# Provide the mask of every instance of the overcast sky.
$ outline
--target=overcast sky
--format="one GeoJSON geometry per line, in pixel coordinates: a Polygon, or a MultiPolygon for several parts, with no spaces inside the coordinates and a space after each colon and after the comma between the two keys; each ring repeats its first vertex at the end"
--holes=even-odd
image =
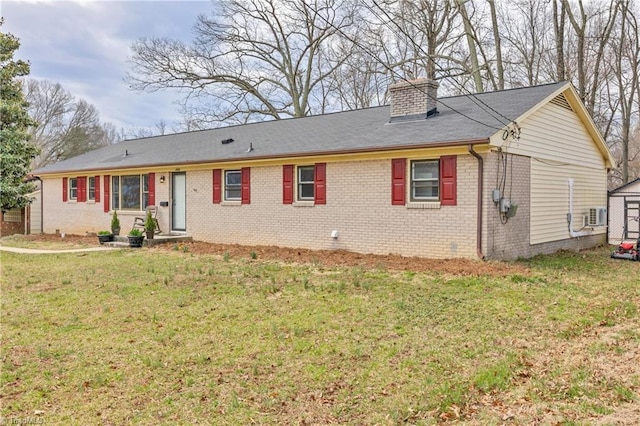
{"type": "Polygon", "coordinates": [[[192,28],[199,14],[211,12],[212,0],[188,1],[139,0],[135,1],[86,0],[68,1],[0,0],[0,11],[5,21],[0,31],[11,33],[19,38],[21,45],[15,56],[31,63],[30,77],[59,83],[68,91],[94,105],[100,113],[102,121],[113,123],[117,128],[150,127],[162,120],[166,121],[170,132],[173,123],[179,121],[180,116],[174,103],[180,96],[174,92],[140,93],[129,90],[123,79],[128,69],[127,59],[131,56],[130,45],[142,36],[163,36],[188,41],[192,40],[192,28]]]}

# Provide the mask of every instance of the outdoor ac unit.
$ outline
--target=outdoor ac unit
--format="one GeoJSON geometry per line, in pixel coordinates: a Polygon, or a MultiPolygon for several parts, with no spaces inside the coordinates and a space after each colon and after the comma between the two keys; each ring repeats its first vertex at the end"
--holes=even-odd
{"type": "Polygon", "coordinates": [[[607,209],[603,207],[598,207],[594,208],[590,208],[587,219],[587,226],[605,226],[607,221],[607,209]]]}

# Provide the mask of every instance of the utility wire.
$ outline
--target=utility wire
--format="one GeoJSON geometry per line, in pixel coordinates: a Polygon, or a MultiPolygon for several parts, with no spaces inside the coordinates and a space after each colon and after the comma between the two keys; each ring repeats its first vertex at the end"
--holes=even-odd
{"type": "MultiPolygon", "coordinates": [[[[365,47],[360,43],[348,35],[341,29],[337,27],[327,19],[321,15],[317,15],[328,25],[341,34],[346,39],[362,50],[362,51],[378,61],[386,70],[411,86],[415,89],[422,91],[425,95],[430,96],[429,93],[416,86],[413,82],[401,75],[390,66],[379,60],[376,54],[375,54],[365,47]]],[[[439,98],[431,99],[436,101],[453,112],[462,116],[471,121],[495,130],[500,130],[503,128],[488,124],[463,113],[448,105],[439,98]]],[[[501,120],[497,120],[501,123],[507,125],[511,123],[505,124],[501,120]]],[[[468,95],[464,95],[463,96],[468,97],[468,95]]],[[[492,116],[493,119],[497,118],[492,116]]]]}
{"type": "MultiPolygon", "coordinates": [[[[405,37],[412,43],[414,47],[418,48],[421,53],[435,66],[438,71],[444,73],[444,71],[436,61],[424,50],[422,46],[418,43],[408,34],[404,30],[378,3],[376,0],[372,0],[374,5],[382,12],[387,19],[388,22],[392,22],[399,32],[399,34],[387,25],[387,26],[396,36],[405,37]]],[[[471,99],[474,103],[491,116],[499,121],[503,124],[508,125],[515,121],[496,110],[484,102],[455,79],[452,79],[455,83],[462,91],[467,93],[463,95],[471,99]],[[506,120],[506,122],[497,117],[498,116],[506,120]],[[497,114],[497,116],[493,115],[491,112],[497,114]]],[[[385,21],[379,14],[378,12],[368,5],[364,6],[383,23],[385,21]]]]}

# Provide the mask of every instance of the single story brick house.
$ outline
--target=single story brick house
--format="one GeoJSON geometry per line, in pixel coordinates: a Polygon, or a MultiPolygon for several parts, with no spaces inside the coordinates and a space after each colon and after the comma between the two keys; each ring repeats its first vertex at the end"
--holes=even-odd
{"type": "Polygon", "coordinates": [[[157,205],[159,223],[164,232],[185,233],[200,241],[322,249],[343,249],[357,252],[443,258],[513,259],[564,249],[581,249],[605,242],[607,226],[591,221],[589,214],[606,215],[608,171],[614,160],[572,85],[565,82],[472,95],[437,98],[437,83],[425,79],[396,83],[390,87],[391,105],[301,118],[271,121],[126,141],[47,166],[33,173],[43,181],[43,232],[85,233],[108,229],[112,213],[116,210],[125,231],[148,205],[157,205]]]}

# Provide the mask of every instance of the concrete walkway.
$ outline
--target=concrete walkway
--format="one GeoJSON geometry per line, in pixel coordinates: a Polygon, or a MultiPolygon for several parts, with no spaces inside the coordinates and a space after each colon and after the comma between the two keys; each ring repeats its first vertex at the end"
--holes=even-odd
{"type": "Polygon", "coordinates": [[[76,249],[67,249],[53,250],[35,249],[0,246],[0,251],[4,251],[8,252],[26,254],[45,254],[68,253],[93,252],[100,251],[107,251],[118,250],[117,248],[109,247],[96,247],[76,249]]]}

